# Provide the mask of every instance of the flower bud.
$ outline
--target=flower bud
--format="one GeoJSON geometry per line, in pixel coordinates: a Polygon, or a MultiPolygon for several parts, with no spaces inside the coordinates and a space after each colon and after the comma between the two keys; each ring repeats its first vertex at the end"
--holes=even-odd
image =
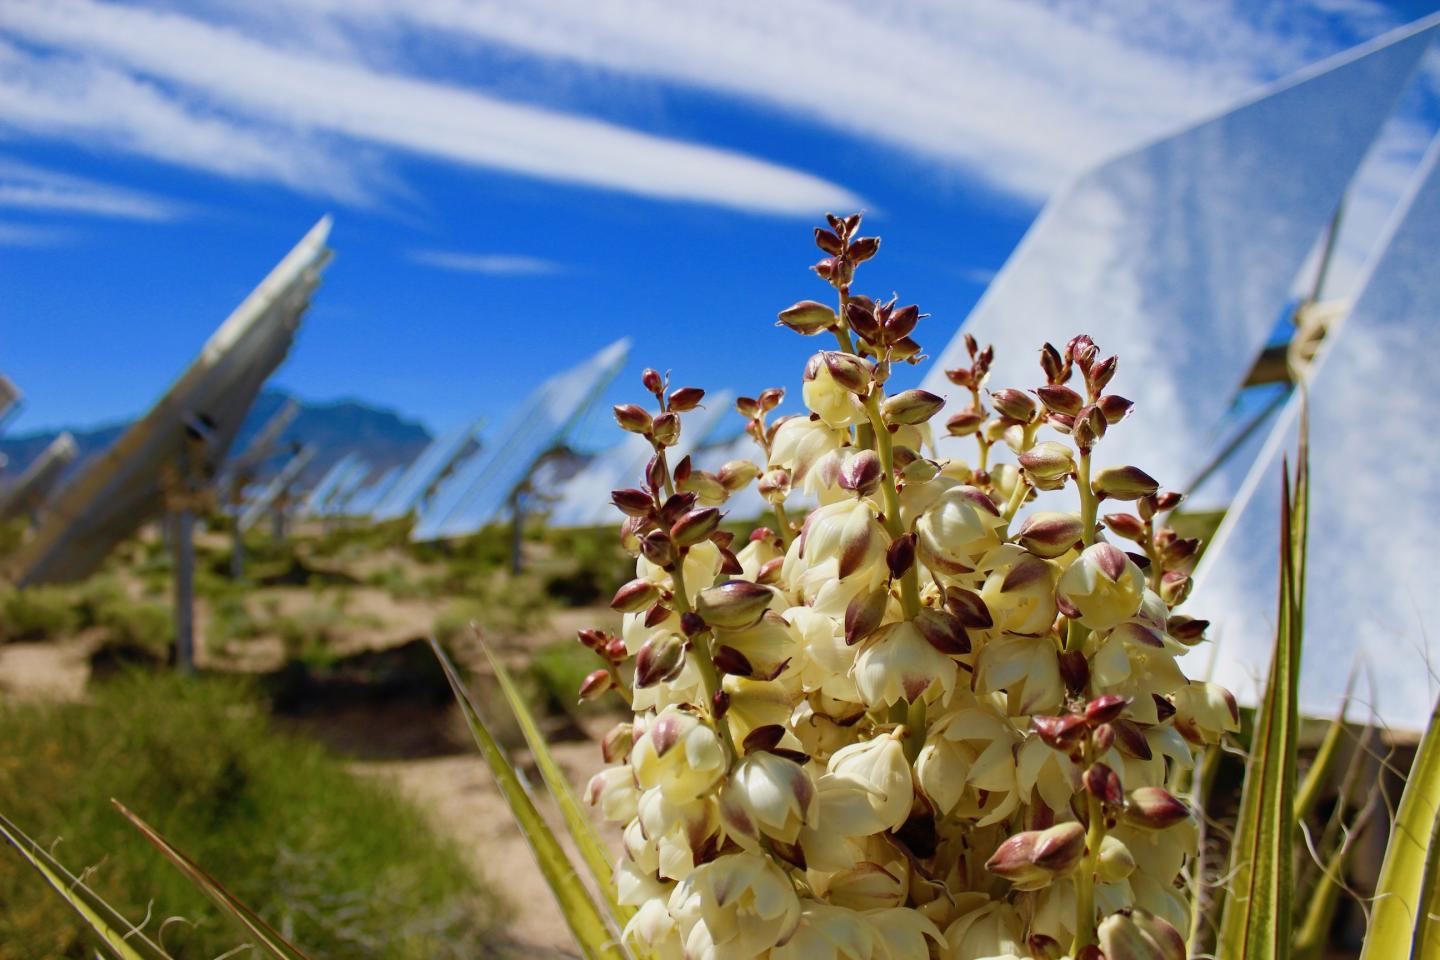
{"type": "Polygon", "coordinates": [[[879,237],[857,237],[850,242],[848,256],[854,263],[860,263],[872,258],[878,251],[881,242],[879,237]]]}
{"type": "Polygon", "coordinates": [[[757,488],[762,497],[771,504],[783,503],[791,491],[791,478],[789,472],[782,468],[777,468],[768,471],[762,476],[757,488]]]}
{"type": "Polygon", "coordinates": [[[674,546],[665,532],[659,531],[653,531],[640,539],[640,552],[647,561],[663,569],[668,569],[673,565],[675,558],[674,546]]]}
{"type": "Polygon", "coordinates": [[[1130,618],[1139,610],[1144,595],[1145,583],[1143,575],[1137,566],[1116,547],[1105,543],[1096,543],[1086,548],[1066,570],[1059,580],[1057,591],[1059,599],[1078,613],[1078,619],[1091,630],[1105,631],[1130,618]]]}
{"type": "Polygon", "coordinates": [[[1082,334],[1071,339],[1066,345],[1065,356],[1069,359],[1084,372],[1089,370],[1098,354],[1098,349],[1090,336],[1082,334]]]}
{"type": "Polygon", "coordinates": [[[723,488],[732,493],[742,489],[759,475],[759,467],[750,460],[737,459],[729,461],[722,466],[716,475],[723,488]]]}
{"type": "Polygon", "coordinates": [[[779,313],[778,325],[782,325],[806,336],[819,334],[837,323],[835,312],[829,307],[812,300],[806,300],[797,303],[779,313]]]}
{"type": "Polygon", "coordinates": [[[873,377],[870,367],[864,360],[852,354],[828,350],[820,355],[824,368],[836,384],[842,388],[857,395],[864,396],[869,392],[873,377]]]}
{"type": "Polygon", "coordinates": [[[1048,886],[1052,880],[1073,870],[1083,857],[1085,848],[1085,828],[1077,822],[1071,821],[1040,831],[1025,831],[1015,834],[1001,844],[985,865],[987,870],[1011,881],[1017,890],[1037,890],[1048,886]]]}
{"type": "Polygon", "coordinates": [[[605,669],[599,669],[588,674],[581,683],[578,692],[579,700],[591,700],[610,690],[614,685],[614,678],[611,672],[605,669]]]}
{"type": "Polygon", "coordinates": [[[676,485],[682,491],[695,493],[701,502],[710,505],[717,505],[725,502],[728,497],[728,492],[717,476],[709,471],[694,469],[689,472],[682,481],[677,472],[676,485]]]}
{"type": "Polygon", "coordinates": [[[1183,802],[1167,791],[1158,787],[1141,787],[1131,792],[1126,810],[1126,819],[1137,826],[1152,829],[1165,829],[1186,820],[1189,816],[1189,809],[1183,802]]]}
{"type": "Polygon", "coordinates": [[[720,521],[720,511],[713,506],[687,512],[675,522],[670,531],[671,537],[678,547],[687,547],[705,540],[718,528],[720,521]]]}
{"type": "Polygon", "coordinates": [[[1129,698],[1111,694],[1106,694],[1091,700],[1087,703],[1084,714],[1086,722],[1092,725],[1096,725],[1108,723],[1118,718],[1131,701],[1129,698]]]}
{"type": "Polygon", "coordinates": [[[1038,512],[1028,517],[1018,533],[1018,542],[1031,553],[1043,558],[1050,559],[1062,556],[1080,542],[1084,533],[1083,519],[1076,514],[1049,512],[1038,512]]]}
{"type": "Polygon", "coordinates": [[[1070,650],[1061,652],[1059,659],[1059,667],[1062,680],[1067,690],[1077,694],[1082,691],[1089,685],[1090,675],[1089,663],[1082,650],[1070,650]]]}
{"type": "Polygon", "coordinates": [[[875,451],[866,449],[857,452],[846,458],[840,472],[839,484],[842,489],[856,493],[861,496],[868,496],[878,488],[883,476],[884,469],[878,456],[875,451]]]}
{"type": "Polygon", "coordinates": [[[1092,489],[1095,494],[1103,498],[1132,501],[1155,493],[1159,487],[1157,481],[1136,467],[1130,466],[1104,467],[1095,476],[1092,482],[1092,489]]]}
{"type": "Polygon", "coordinates": [[[1032,716],[1031,725],[1044,743],[1053,749],[1068,753],[1089,731],[1083,719],[1079,715],[1068,714],[1060,716],[1032,716]]]}
{"type": "Polygon", "coordinates": [[[817,227],[814,232],[816,246],[826,253],[832,256],[839,256],[844,248],[844,244],[840,236],[828,230],[817,227]]]}
{"type": "Polygon", "coordinates": [[[893,309],[885,322],[885,330],[890,339],[896,339],[908,336],[914,330],[922,316],[917,305],[908,305],[893,309]]]}
{"type": "Polygon", "coordinates": [[[1037,393],[1041,401],[1049,412],[1071,416],[1075,416],[1084,405],[1084,398],[1071,388],[1061,385],[1051,385],[1039,387],[1037,393]]]}
{"type": "Polygon", "coordinates": [[[612,727],[604,736],[601,742],[602,756],[606,763],[614,763],[629,754],[633,745],[634,737],[634,724],[627,722],[621,722],[612,727]]]}
{"type": "Polygon", "coordinates": [[[1115,727],[1108,723],[1103,723],[1093,729],[1092,736],[1092,741],[1097,752],[1102,755],[1110,750],[1116,739],[1115,727]]]}
{"type": "Polygon", "coordinates": [[[996,411],[1006,418],[1023,423],[1031,422],[1038,413],[1038,405],[1034,398],[1023,391],[1013,388],[1005,388],[992,394],[992,402],[996,411]]]}
{"type": "Polygon", "coordinates": [[[1192,646],[1204,639],[1204,635],[1210,624],[1208,620],[1197,619],[1186,615],[1177,614],[1169,618],[1166,628],[1167,634],[1176,640],[1188,646],[1192,646]]]}
{"type": "Polygon", "coordinates": [[[993,618],[984,600],[976,592],[960,587],[948,587],[945,593],[946,608],[955,615],[962,625],[968,629],[985,630],[994,626],[993,618]]]}
{"type": "Polygon", "coordinates": [[[632,517],[649,517],[654,510],[654,501],[648,493],[642,490],[632,488],[611,491],[612,503],[626,515],[632,517]]]}
{"type": "Polygon", "coordinates": [[[712,661],[720,674],[733,676],[748,677],[754,675],[754,668],[746,656],[738,650],[727,645],[721,645],[714,650],[712,661]]]}
{"type": "Polygon", "coordinates": [[[860,337],[873,343],[879,338],[881,328],[875,314],[873,303],[868,298],[856,296],[845,307],[845,319],[848,327],[860,337]]]}
{"type": "Polygon", "coordinates": [[[904,576],[914,564],[916,555],[917,539],[915,533],[911,532],[903,534],[892,541],[886,552],[886,561],[890,576],[897,579],[904,576]]]}
{"type": "Polygon", "coordinates": [[[1108,424],[1113,426],[1126,418],[1133,409],[1133,402],[1123,397],[1116,395],[1107,395],[1099,399],[1096,405],[1108,424]]]}
{"type": "Polygon", "coordinates": [[[1085,371],[1086,382],[1093,395],[1103,391],[1113,377],[1118,363],[1118,358],[1113,355],[1097,362],[1085,371]]]}
{"type": "Polygon", "coordinates": [[[620,404],[613,408],[614,417],[621,428],[628,432],[644,434],[650,430],[652,421],[649,413],[636,404],[620,404]]]}
{"type": "Polygon", "coordinates": [[[650,605],[658,595],[658,588],[651,581],[638,577],[628,582],[618,589],[610,603],[611,608],[622,613],[636,612],[650,605]]]}
{"type": "Polygon", "coordinates": [[[646,368],[642,373],[642,383],[645,389],[652,394],[658,395],[663,391],[665,386],[664,379],[658,371],[652,368],[646,368]]]}
{"type": "Polygon", "coordinates": [[[1225,732],[1236,732],[1241,728],[1238,705],[1230,691],[1218,684],[1207,682],[1193,682],[1176,690],[1171,699],[1175,709],[1174,727],[1188,741],[1198,744],[1217,744],[1225,732]]]}
{"type": "Polygon", "coordinates": [[[962,437],[974,434],[986,420],[983,412],[973,409],[969,409],[952,415],[946,422],[947,431],[951,436],[962,437]]]}
{"type": "Polygon", "coordinates": [[[666,446],[672,446],[678,441],[681,430],[681,422],[679,416],[671,411],[659,415],[652,421],[652,435],[655,441],[666,446]]]}
{"type": "Polygon", "coordinates": [[[1025,940],[1032,960],[1064,960],[1065,952],[1060,943],[1054,938],[1044,934],[1033,934],[1025,940]]]}
{"type": "Polygon", "coordinates": [[[882,413],[887,423],[909,425],[917,425],[926,422],[942,409],[945,401],[942,397],[923,390],[914,389],[901,392],[887,399],[882,406],[882,413]]]}
{"type": "Polygon", "coordinates": [[[1143,522],[1131,514],[1119,513],[1112,513],[1104,516],[1103,520],[1106,527],[1118,536],[1132,541],[1139,542],[1145,538],[1145,528],[1143,522]]]}
{"type": "Polygon", "coordinates": [[[1185,572],[1172,570],[1166,572],[1162,575],[1159,593],[1166,605],[1172,607],[1179,605],[1188,597],[1193,585],[1192,579],[1185,572]]]}
{"type": "Polygon", "coordinates": [[[706,393],[703,389],[695,387],[680,387],[670,393],[668,402],[670,410],[676,412],[686,412],[694,409],[699,405],[706,393]]]}
{"type": "Polygon", "coordinates": [[[1102,883],[1117,883],[1127,878],[1135,871],[1137,864],[1132,853],[1123,841],[1112,834],[1107,834],[1102,841],[1097,862],[1097,874],[1102,883]]]}
{"type": "Polygon", "coordinates": [[[1125,798],[1119,775],[1109,766],[1102,762],[1095,762],[1083,774],[1083,784],[1087,792],[1099,799],[1104,803],[1119,807],[1124,802],[1125,798]]]}
{"type": "Polygon", "coordinates": [[[1018,460],[1021,466],[1032,479],[1040,482],[1061,480],[1069,476],[1074,470],[1073,452],[1069,445],[1055,441],[1043,441],[1018,456],[1018,460]]]}
{"type": "Polygon", "coordinates": [[[677,634],[665,633],[651,638],[644,643],[637,654],[635,662],[635,682],[637,687],[642,689],[677,678],[684,666],[685,644],[677,634]]]}
{"type": "Polygon", "coordinates": [[[746,580],[732,580],[700,591],[696,601],[696,612],[712,627],[728,629],[742,629],[757,623],[775,597],[774,590],[746,580]]]}
{"type": "Polygon", "coordinates": [[[1187,947],[1181,934],[1166,921],[1142,909],[1135,908],[1121,910],[1105,918],[1098,927],[1099,944],[1106,960],[1185,960],[1187,947]]]}
{"type": "Polygon", "coordinates": [[[847,645],[852,646],[872,634],[881,624],[889,602],[889,590],[883,585],[873,590],[859,592],[847,606],[844,618],[844,638],[847,645]]]}

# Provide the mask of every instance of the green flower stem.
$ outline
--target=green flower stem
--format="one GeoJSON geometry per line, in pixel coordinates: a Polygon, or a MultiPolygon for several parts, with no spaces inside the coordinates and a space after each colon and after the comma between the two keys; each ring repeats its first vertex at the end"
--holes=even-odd
{"type": "Polygon", "coordinates": [[[788,550],[790,539],[790,525],[787,514],[782,502],[776,502],[773,506],[779,529],[777,533],[780,540],[782,555],[788,550]]]}
{"type": "Polygon", "coordinates": [[[1023,503],[1028,490],[1028,485],[1023,476],[1017,476],[1015,487],[1007,503],[1002,515],[1006,525],[1004,533],[1008,538],[1009,525],[1023,503]]]}
{"type": "Polygon", "coordinates": [[[1095,542],[1098,507],[1098,499],[1094,494],[1091,487],[1091,453],[1087,450],[1080,450],[1078,459],[1077,483],[1081,505],[1081,515],[1083,527],[1083,544],[1089,546],[1095,542]]]}
{"type": "Polygon", "coordinates": [[[1083,948],[1097,943],[1095,912],[1094,887],[1100,851],[1105,835],[1104,813],[1099,799],[1087,792],[1086,797],[1088,820],[1086,839],[1086,852],[1075,877],[1076,895],[1076,930],[1070,951],[1072,956],[1078,955],[1083,948]]]}
{"type": "MultiPolygon", "coordinates": [[[[725,746],[732,762],[739,756],[727,720],[714,717],[714,696],[722,689],[720,676],[714,664],[708,631],[703,631],[691,638],[693,646],[691,652],[701,674],[707,700],[707,708],[711,713],[713,723],[725,746]]],[[[677,559],[674,569],[670,571],[674,588],[674,600],[677,611],[683,614],[691,611],[683,573],[684,554],[677,559]]]]}

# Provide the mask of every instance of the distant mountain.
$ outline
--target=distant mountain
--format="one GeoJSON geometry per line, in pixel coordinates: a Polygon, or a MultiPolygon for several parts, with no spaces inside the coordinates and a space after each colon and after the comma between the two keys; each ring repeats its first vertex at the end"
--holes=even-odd
{"type": "MultiPolygon", "coordinates": [[[[378,470],[411,462],[432,439],[426,427],[393,411],[370,406],[360,401],[348,399],[324,404],[300,400],[300,411],[282,435],[278,449],[287,450],[298,444],[310,444],[316,453],[303,477],[303,484],[313,484],[340,458],[351,452],[378,470]]],[[[0,436],[0,453],[9,458],[6,472],[14,477],[61,432],[59,430],[0,436]]],[[[231,453],[239,453],[292,396],[281,390],[262,391],[241,429],[231,453]]],[[[74,471],[91,456],[108,448],[128,426],[128,422],[90,427],[69,427],[79,449],[74,471]]],[[[266,466],[276,467],[284,455],[275,458],[266,466]]]]}

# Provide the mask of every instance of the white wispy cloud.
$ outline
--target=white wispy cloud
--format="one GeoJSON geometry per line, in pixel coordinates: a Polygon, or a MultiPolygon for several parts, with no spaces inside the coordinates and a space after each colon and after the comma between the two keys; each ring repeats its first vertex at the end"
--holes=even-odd
{"type": "Polygon", "coordinates": [[[145,193],[56,172],[0,157],[0,207],[40,212],[70,214],[153,221],[168,221],[182,215],[179,204],[145,193]]]}
{"type": "Polygon", "coordinates": [[[700,88],[763,104],[915,155],[954,165],[1006,192],[1037,200],[1062,181],[1112,153],[1215,109],[1256,86],[1337,50],[1338,46],[1380,31],[1389,12],[1366,0],[1324,0],[1325,8],[1286,4],[1284,14],[1243,10],[1233,2],[1178,4],[1156,0],[1048,3],[999,0],[794,0],[761,4],[719,4],[706,0],[532,0],[303,0],[309,10],[352,23],[379,39],[398,25],[429,31],[429,37],[513,47],[537,56],[700,88]]]}
{"type": "Polygon", "coordinates": [[[487,253],[478,253],[438,250],[413,250],[408,255],[408,259],[416,263],[452,271],[497,276],[531,276],[550,275],[562,272],[565,267],[557,262],[527,255],[487,253]]]}
{"type": "MultiPolygon", "coordinates": [[[[249,161],[240,169],[254,175],[268,164],[272,178],[295,182],[297,159],[285,136],[308,135],[422,154],[470,165],[669,200],[704,202],[749,210],[791,214],[858,204],[854,194],[820,177],[741,153],[641,132],[598,120],[501,100],[477,91],[269,44],[229,26],[219,26],[184,15],[90,0],[13,0],[0,8],[0,30],[53,53],[43,59],[12,47],[1,66],[17,63],[21,88],[49,95],[47,104],[14,105],[15,96],[0,98],[0,115],[10,124],[33,129],[68,127],[71,133],[98,130],[152,155],[164,149],[164,126],[195,136],[228,137],[249,161]],[[57,61],[70,71],[82,107],[67,109],[45,67],[57,61]],[[120,123],[110,120],[116,99],[123,100],[120,123]],[[272,157],[255,151],[256,146],[274,149],[272,157]]],[[[169,159],[203,166],[208,156],[183,145],[169,159]]],[[[215,150],[217,165],[238,165],[215,150]]],[[[339,147],[333,145],[321,156],[333,160],[339,147]]]]}
{"type": "Polygon", "coordinates": [[[54,246],[65,242],[69,236],[69,232],[61,228],[0,221],[0,246],[25,248],[54,246]]]}

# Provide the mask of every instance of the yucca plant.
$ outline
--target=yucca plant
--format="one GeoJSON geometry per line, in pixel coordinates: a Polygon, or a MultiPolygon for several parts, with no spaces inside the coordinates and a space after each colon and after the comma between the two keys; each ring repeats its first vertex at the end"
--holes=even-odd
{"type": "MultiPolygon", "coordinates": [[[[649,441],[655,453],[638,485],[613,492],[637,574],[614,595],[622,631],[583,630],[579,638],[607,664],[584,680],[581,697],[619,696],[634,714],[602,740],[608,767],[589,783],[584,798],[622,828],[622,853],[611,857],[498,657],[489,662],[585,869],[569,859],[442,648],[435,648],[470,728],[586,958],[891,960],[1070,957],[1074,960],[1177,960],[1211,951],[1225,958],[1313,957],[1322,947],[1349,848],[1341,828],[1321,837],[1318,876],[1297,870],[1297,833],[1337,763],[1344,725],[1332,727],[1304,781],[1299,777],[1297,696],[1305,588],[1307,468],[1303,425],[1294,483],[1285,479],[1277,629],[1271,674],[1251,729],[1244,791],[1225,870],[1208,877],[1197,854],[1205,817],[1182,798],[1206,796],[1223,746],[1240,731],[1240,711],[1227,690],[1183,676],[1175,657],[1203,641],[1206,623],[1179,611],[1200,546],[1164,523],[1181,500],[1134,466],[1093,469],[1093,451],[1127,416],[1131,403],[1107,391],[1118,364],[1085,336],[1042,349],[1039,386],[986,391],[992,352],[969,339],[970,366],[946,372],[971,398],[944,428],[977,444],[974,463],[937,457],[930,429],[944,402],[920,389],[886,393],[894,365],[920,361],[919,309],[852,293],[855,271],[879,249],[854,215],[815,231],[825,257],[814,269],[836,292],[836,307],[805,300],[779,313],[783,327],[836,340],[805,366],[805,416],[768,420],[784,395],[776,388],[737,402],[760,455],[709,471],[667,458],[703,392],[646,369],[641,382],[655,404],[616,406],[617,423],[649,441]],[[721,525],[721,506],[754,483],[776,520],[743,539],[721,525]],[[803,491],[818,504],[799,524],[791,494],[803,491]]],[[[1434,721],[1422,743],[1397,813],[1371,914],[1365,957],[1440,957],[1435,918],[1440,750],[1434,721]]],[[[120,957],[165,955],[6,820],[2,832],[120,957]]],[[[245,937],[274,958],[302,954],[123,807],[144,834],[239,923],[245,937]]]]}

